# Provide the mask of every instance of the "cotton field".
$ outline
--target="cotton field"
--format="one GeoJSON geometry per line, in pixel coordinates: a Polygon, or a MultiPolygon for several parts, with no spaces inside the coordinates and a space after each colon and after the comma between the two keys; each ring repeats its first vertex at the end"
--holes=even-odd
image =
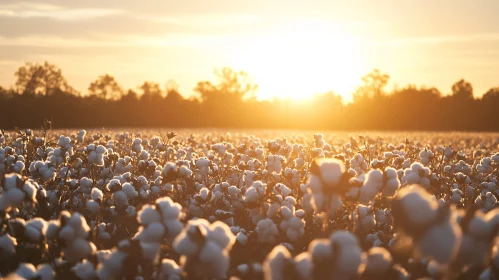
{"type": "Polygon", "coordinates": [[[499,211],[496,207],[499,194],[499,135],[466,133],[324,133],[281,131],[219,131],[195,130],[167,131],[95,130],[54,131],[48,123],[40,130],[20,129],[0,132],[0,276],[9,279],[358,279],[499,279],[499,211]]]}

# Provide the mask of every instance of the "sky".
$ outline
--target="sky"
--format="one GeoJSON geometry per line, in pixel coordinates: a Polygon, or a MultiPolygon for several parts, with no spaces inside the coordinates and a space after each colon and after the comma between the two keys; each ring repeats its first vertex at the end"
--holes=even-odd
{"type": "Polygon", "coordinates": [[[214,69],[225,67],[246,71],[259,86],[258,98],[286,97],[301,98],[332,90],[348,100],[363,75],[376,68],[390,75],[391,79],[390,87],[410,84],[435,86],[444,94],[449,93],[452,84],[463,77],[472,83],[477,97],[483,95],[488,89],[499,85],[499,0],[355,0],[255,0],[249,1],[227,0],[87,0],[83,1],[53,0],[0,0],[0,85],[7,87],[14,86],[14,71],[26,62],[49,62],[61,68],[69,83],[82,93],[86,93],[89,84],[102,74],[112,74],[124,88],[135,88],[145,81],[154,81],[163,85],[170,80],[176,80],[183,95],[190,95],[198,81],[215,79],[214,69]]]}

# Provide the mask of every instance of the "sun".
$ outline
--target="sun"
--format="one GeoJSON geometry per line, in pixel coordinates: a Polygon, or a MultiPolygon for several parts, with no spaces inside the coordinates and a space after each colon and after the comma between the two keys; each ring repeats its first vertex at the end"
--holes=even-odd
{"type": "Polygon", "coordinates": [[[359,39],[344,32],[332,24],[321,22],[305,22],[301,21],[272,29],[252,39],[242,47],[233,53],[232,61],[235,68],[246,71],[255,81],[259,86],[258,99],[270,99],[275,97],[289,99],[306,99],[314,94],[327,92],[332,90],[336,93],[341,95],[345,101],[350,101],[352,94],[362,75],[361,53],[359,49],[360,43],[359,39]]]}

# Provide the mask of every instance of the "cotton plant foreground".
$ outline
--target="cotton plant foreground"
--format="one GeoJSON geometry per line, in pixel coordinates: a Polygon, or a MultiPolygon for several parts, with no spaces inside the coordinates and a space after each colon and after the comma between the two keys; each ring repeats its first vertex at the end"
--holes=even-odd
{"type": "Polygon", "coordinates": [[[46,125],[41,131],[21,130],[0,133],[0,276],[9,279],[381,279],[499,279],[499,211],[496,207],[499,191],[497,180],[499,173],[498,134],[436,134],[428,133],[363,135],[294,133],[257,131],[232,133],[197,131],[182,131],[177,134],[154,131],[53,131],[46,125]]]}

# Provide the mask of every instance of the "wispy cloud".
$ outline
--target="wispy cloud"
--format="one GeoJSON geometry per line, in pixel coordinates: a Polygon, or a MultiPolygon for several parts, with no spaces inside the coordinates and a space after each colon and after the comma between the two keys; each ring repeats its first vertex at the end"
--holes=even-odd
{"type": "Polygon", "coordinates": [[[208,14],[204,15],[186,15],[168,16],[146,15],[136,15],[135,18],[142,20],[155,22],[159,23],[163,23],[174,24],[187,27],[220,27],[238,25],[246,25],[259,24],[265,22],[265,19],[261,16],[250,14],[208,14]]]}
{"type": "Polygon", "coordinates": [[[0,4],[0,16],[18,18],[48,18],[65,21],[72,21],[86,19],[92,19],[121,13],[122,11],[115,9],[85,8],[66,8],[61,6],[27,2],[21,2],[13,4],[0,4]]]}
{"type": "Polygon", "coordinates": [[[450,35],[427,37],[415,37],[397,38],[382,42],[378,43],[381,45],[386,46],[391,46],[421,44],[436,44],[445,43],[474,42],[495,41],[499,41],[499,33],[491,33],[489,34],[480,34],[458,35],[450,35]]]}

